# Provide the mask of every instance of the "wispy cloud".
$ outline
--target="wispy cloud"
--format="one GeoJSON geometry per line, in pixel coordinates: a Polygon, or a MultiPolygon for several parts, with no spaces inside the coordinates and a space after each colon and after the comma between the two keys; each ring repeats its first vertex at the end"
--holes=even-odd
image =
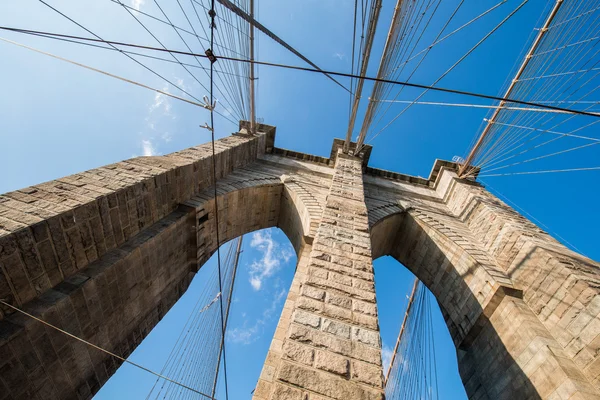
{"type": "Polygon", "coordinates": [[[393,349],[388,346],[384,343],[383,345],[381,355],[382,353],[382,362],[384,373],[386,372],[390,365],[392,359],[393,353],[393,349]]]}
{"type": "Polygon", "coordinates": [[[333,54],[333,57],[340,59],[338,60],[343,60],[345,58],[345,54],[338,52],[337,52],[333,54]]]}
{"type": "Polygon", "coordinates": [[[176,82],[178,87],[184,90],[187,90],[184,79],[177,77],[176,78],[176,82]]]}
{"type": "Polygon", "coordinates": [[[152,156],[157,155],[157,153],[154,145],[151,140],[147,139],[142,139],[142,152],[143,156],[152,156]]]}
{"type": "Polygon", "coordinates": [[[131,2],[131,6],[137,10],[139,11],[141,7],[145,2],[144,0],[132,0],[131,2]]]}
{"type": "MultiPolygon", "coordinates": [[[[168,97],[161,93],[155,92],[154,102],[150,106],[148,111],[149,115],[148,120],[155,112],[159,111],[160,116],[173,116],[171,112],[172,106],[170,102],[168,97]]],[[[166,92],[170,91],[168,86],[161,89],[166,92]]]]}
{"type": "MultiPolygon", "coordinates": [[[[157,150],[160,142],[169,143],[173,138],[172,127],[172,121],[177,118],[172,111],[172,105],[168,97],[160,93],[155,93],[153,101],[148,107],[145,120],[146,128],[141,132],[140,145],[144,156],[157,155],[161,153],[157,150]]],[[[177,84],[184,87],[184,79],[176,78],[177,84]]],[[[161,89],[167,93],[170,87],[167,85],[161,89]]],[[[134,0],[141,4],[145,0],[134,0]]]]}
{"type": "Polygon", "coordinates": [[[270,277],[278,270],[282,263],[289,261],[293,254],[289,245],[283,246],[279,243],[275,241],[269,231],[260,231],[253,234],[250,246],[262,253],[261,258],[253,261],[249,268],[250,282],[254,290],[260,290],[265,279],[270,277]]]}
{"type": "MultiPolygon", "coordinates": [[[[280,306],[286,294],[286,290],[282,288],[280,290],[276,290],[276,293],[269,307],[263,311],[261,318],[258,319],[249,327],[246,319],[242,326],[227,331],[227,335],[230,341],[246,345],[253,343],[260,338],[264,326],[275,317],[275,313],[280,306]]],[[[244,312],[243,316],[245,319],[246,315],[244,312]]]]}
{"type": "Polygon", "coordinates": [[[171,132],[164,132],[161,136],[162,139],[167,143],[171,141],[173,136],[171,132]]]}

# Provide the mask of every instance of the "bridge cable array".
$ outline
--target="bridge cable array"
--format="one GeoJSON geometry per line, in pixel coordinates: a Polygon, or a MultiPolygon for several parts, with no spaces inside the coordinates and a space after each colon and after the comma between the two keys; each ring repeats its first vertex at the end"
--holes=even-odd
{"type": "MultiPolygon", "coordinates": [[[[390,36],[395,38],[391,45],[385,49],[377,76],[387,77],[392,76],[399,78],[411,60],[415,60],[418,56],[413,54],[427,31],[439,8],[441,0],[433,7],[434,1],[398,2],[397,11],[390,27],[390,36]]],[[[382,112],[380,112],[380,102],[390,95],[393,86],[378,82],[374,86],[358,141],[357,145],[361,146],[373,124],[374,117],[379,116],[378,120],[374,123],[375,126],[382,122],[383,118],[390,109],[391,104],[382,112]]],[[[433,87],[455,69],[497,31],[509,21],[529,0],[523,0],[521,3],[471,47],[429,86],[433,87]]],[[[372,133],[369,142],[376,138],[406,112],[431,89],[426,88],[410,104],[405,107],[382,128],[372,133]]],[[[429,46],[416,54],[423,54],[414,66],[409,67],[410,72],[406,79],[410,80],[419,70],[433,46],[429,46]]],[[[433,43],[439,43],[444,32],[460,10],[464,2],[461,0],[437,34],[433,43]]],[[[466,25],[476,21],[495,10],[506,2],[500,2],[469,21],[466,25]]],[[[404,88],[401,87],[392,100],[397,100],[404,88]]]]}
{"type": "MultiPolygon", "coordinates": [[[[215,56],[210,56],[215,43],[215,30],[216,26],[215,19],[216,15],[215,8],[215,0],[211,0],[211,5],[209,13],[210,21],[210,47],[205,51],[210,61],[210,90],[209,94],[210,114],[211,148],[212,154],[212,174],[215,228],[215,236],[217,252],[218,282],[219,292],[223,294],[223,282],[222,275],[220,246],[221,246],[219,231],[220,227],[219,220],[219,211],[217,187],[216,157],[215,142],[215,121],[214,117],[215,99],[214,95],[215,83],[214,74],[215,76],[214,64],[216,60],[215,56]]],[[[225,313],[223,305],[223,296],[219,297],[220,323],[220,344],[218,356],[220,361],[222,353],[223,372],[225,392],[225,398],[228,399],[228,389],[226,355],[225,336],[226,330],[225,313]]],[[[213,394],[216,389],[216,387],[220,362],[217,362],[216,369],[217,376],[214,383],[213,394]]]]}
{"type": "Polygon", "coordinates": [[[209,393],[215,398],[218,378],[218,366],[221,358],[222,336],[223,330],[221,326],[220,308],[218,303],[223,302],[226,306],[224,313],[224,324],[226,328],[242,242],[242,238],[238,237],[228,244],[221,273],[221,287],[219,286],[218,263],[203,282],[198,298],[189,315],[161,371],[161,375],[168,376],[174,380],[183,383],[186,387],[179,386],[158,377],[145,399],[192,399],[196,397],[196,393],[188,391],[185,387],[195,388],[198,392],[209,393]]]}
{"type": "MultiPolygon", "coordinates": [[[[461,172],[462,177],[525,175],[559,172],[599,170],[597,166],[579,166],[524,170],[520,168],[551,157],[574,159],[573,154],[596,149],[599,138],[591,138],[594,143],[576,144],[568,139],[591,139],[578,133],[595,126],[597,119],[586,121],[575,116],[597,117],[599,113],[594,108],[600,102],[588,100],[599,88],[600,72],[597,45],[600,40],[600,1],[594,0],[577,2],[558,0],[544,10],[551,15],[539,31],[515,78],[504,85],[510,89],[504,96],[493,96],[436,86],[438,82],[449,74],[524,7],[528,0],[522,1],[430,85],[415,84],[412,80],[431,51],[441,43],[505,8],[509,0],[503,0],[467,19],[465,23],[447,33],[448,28],[456,25],[458,14],[462,15],[464,0],[459,0],[454,8],[441,7],[441,0],[419,0],[397,4],[376,78],[365,75],[381,4],[379,0],[361,0],[360,11],[358,0],[354,2],[351,74],[321,69],[255,19],[248,0],[220,0],[209,8],[200,0],[177,0],[177,5],[189,27],[183,28],[157,0],[153,0],[162,16],[156,16],[118,0],[109,0],[124,9],[142,26],[172,59],[121,49],[127,45],[158,52],[159,48],[107,41],[44,0],[38,1],[94,36],[96,41],[108,46],[93,46],[120,52],[173,87],[200,103],[198,98],[140,61],[141,57],[180,65],[201,87],[207,88],[191,68],[209,73],[199,60],[206,55],[192,51],[192,44],[183,36],[193,37],[201,48],[212,42],[211,50],[219,57],[221,68],[213,71],[220,84],[214,87],[227,112],[214,111],[234,125],[232,117],[246,120],[254,100],[249,91],[253,65],[262,65],[321,73],[334,80],[332,76],[350,77],[350,120],[346,144],[351,136],[363,81],[375,82],[358,140],[359,151],[363,142],[371,142],[415,104],[434,106],[445,105],[458,107],[458,103],[419,101],[429,91],[466,95],[478,98],[499,101],[490,117],[484,120],[484,139],[473,147],[461,172]],[[309,64],[312,68],[249,60],[250,48],[249,34],[254,26],[309,64]],[[168,49],[141,19],[142,17],[170,27],[186,48],[187,52],[168,49]],[[404,108],[381,129],[374,131],[394,104],[405,104],[404,108]],[[406,88],[418,88],[424,90],[413,100],[398,99],[406,88]],[[215,20],[222,24],[212,41],[208,40],[207,24],[213,29],[215,20]],[[220,14],[205,22],[199,9],[220,14]],[[184,63],[177,55],[193,56],[195,63],[184,63]],[[204,35],[193,24],[192,10],[204,35]],[[356,41],[359,30],[361,37],[356,58],[356,41]],[[554,115],[537,109],[560,111],[554,115]],[[433,37],[428,46],[424,39],[433,37]],[[555,130],[562,125],[568,129],[555,130]],[[394,96],[393,89],[399,87],[394,96]]],[[[92,38],[86,38],[3,27],[7,30],[82,44],[92,38]]],[[[463,103],[460,107],[487,108],[493,105],[463,103]]]]}
{"type": "Polygon", "coordinates": [[[41,323],[48,327],[76,340],[81,342],[114,358],[121,362],[126,363],[146,372],[151,373],[159,378],[184,388],[204,398],[214,399],[212,396],[185,385],[170,378],[154,371],[137,363],[120,356],[114,353],[66,331],[36,316],[10,304],[0,299],[0,304],[1,304],[31,319],[41,323]]]}
{"type": "MultiPolygon", "coordinates": [[[[538,31],[520,65],[513,74],[514,78],[505,82],[504,93],[508,96],[544,104],[568,104],[570,108],[592,112],[600,102],[594,99],[600,86],[600,0],[576,2],[572,1],[556,1],[548,11],[545,23],[538,31]]],[[[591,137],[579,133],[595,127],[598,121],[585,118],[575,118],[571,115],[537,113],[515,108],[515,103],[501,101],[485,120],[477,143],[473,142],[461,172],[464,177],[488,177],[541,174],[563,172],[600,170],[600,166],[577,165],[532,169],[540,160],[556,159],[563,163],[579,163],[584,152],[593,158],[591,151],[600,149],[596,146],[600,137],[591,137]],[[592,141],[581,145],[582,139],[592,141]]]]}
{"type": "Polygon", "coordinates": [[[414,287],[407,311],[407,315],[401,329],[385,384],[385,395],[387,400],[428,400],[439,399],[437,371],[437,364],[435,352],[435,339],[432,315],[432,301],[435,301],[430,291],[419,281],[414,287]]]}
{"type": "MultiPolygon", "coordinates": [[[[509,102],[525,106],[536,107],[547,110],[553,110],[572,115],[582,115],[596,118],[600,118],[600,112],[572,109],[564,107],[551,105],[550,102],[534,102],[480,93],[449,88],[432,86],[404,81],[398,81],[374,77],[354,75],[338,71],[320,70],[304,67],[254,60],[253,64],[287,69],[352,78],[363,79],[367,81],[380,82],[432,91],[461,95],[484,99],[509,102]]],[[[20,33],[46,37],[52,39],[58,39],[62,37],[69,37],[87,41],[96,41],[96,39],[45,32],[32,31],[15,28],[0,26],[0,30],[7,30],[20,33]]],[[[108,43],[163,52],[172,52],[176,54],[182,54],[197,57],[208,58],[205,54],[193,53],[170,49],[166,50],[154,47],[121,42],[105,41],[108,43]]],[[[250,60],[221,56],[218,60],[227,60],[245,63],[250,63],[250,60]]],[[[101,39],[100,42],[106,42],[101,39]]],[[[78,44],[84,44],[79,41],[78,44]]]]}
{"type": "MultiPolygon", "coordinates": [[[[185,95],[189,99],[61,57],[10,41],[6,41],[209,110],[212,151],[212,174],[217,262],[162,370],[158,373],[73,335],[1,300],[2,304],[109,355],[155,375],[157,380],[146,398],[214,398],[222,361],[226,399],[228,394],[225,336],[241,241],[232,242],[222,264],[221,260],[215,141],[215,112],[230,123],[237,124],[229,116],[246,121],[251,114],[253,69],[254,64],[323,74],[344,88],[333,76],[350,78],[349,126],[345,148],[351,138],[364,81],[375,82],[359,135],[357,149],[376,138],[414,105],[493,108],[495,112],[485,120],[486,138],[476,150],[472,167],[467,163],[466,177],[488,177],[573,171],[596,170],[600,167],[561,168],[535,171],[514,171],[509,168],[595,146],[600,139],[578,133],[600,122],[597,102],[589,99],[598,89],[600,71],[597,46],[599,41],[600,1],[556,2],[555,15],[541,31],[539,45],[527,57],[532,58],[515,79],[504,86],[513,88],[501,97],[435,86],[524,7],[528,0],[520,3],[431,84],[417,84],[412,81],[432,49],[481,20],[505,8],[506,0],[500,2],[474,16],[451,32],[445,33],[462,9],[463,0],[446,17],[429,45],[422,43],[442,11],[441,0],[398,1],[376,77],[367,77],[367,70],[381,5],[381,0],[361,0],[360,11],[357,0],[354,4],[351,73],[323,70],[254,19],[251,0],[211,0],[208,8],[202,0],[177,0],[177,5],[189,28],[174,24],[173,16],[157,0],[153,0],[163,17],[158,17],[130,6],[119,0],[109,0],[124,9],[161,47],[155,47],[106,40],[43,0],[39,1],[96,38],[91,38],[6,27],[0,28],[9,31],[119,52],[185,95]],[[253,60],[250,36],[254,26],[309,64],[311,68],[253,60]],[[182,85],[174,82],[139,60],[144,58],[178,65],[202,88],[209,93],[210,100],[203,102],[182,85]],[[497,106],[475,104],[419,101],[430,91],[461,95],[500,102],[497,106]],[[170,50],[141,17],[170,26],[187,51],[170,50]],[[383,127],[376,131],[394,103],[407,105],[383,127]],[[423,90],[414,100],[398,99],[407,87],[423,90]],[[555,147],[563,139],[588,140],[586,144],[559,148],[555,147]],[[521,156],[542,148],[553,150],[527,158],[521,156]],[[217,98],[228,112],[222,113],[215,109],[217,98]],[[359,19],[361,39],[355,56],[359,19]],[[201,70],[209,81],[209,86],[196,74],[201,70]],[[212,55],[194,51],[194,40],[201,49],[212,55]],[[134,52],[121,47],[136,48],[150,53],[134,52]],[[156,52],[167,53],[171,59],[156,56],[156,52]],[[205,67],[200,61],[209,58],[210,68],[205,67]],[[182,62],[183,57],[193,57],[193,62],[182,62]],[[203,22],[202,13],[208,13],[208,20],[203,22]],[[583,122],[579,117],[595,118],[583,122]],[[565,131],[555,130],[564,125],[565,131]]],[[[419,282],[386,382],[386,398],[391,399],[438,399],[438,391],[430,292],[419,282]]]]}

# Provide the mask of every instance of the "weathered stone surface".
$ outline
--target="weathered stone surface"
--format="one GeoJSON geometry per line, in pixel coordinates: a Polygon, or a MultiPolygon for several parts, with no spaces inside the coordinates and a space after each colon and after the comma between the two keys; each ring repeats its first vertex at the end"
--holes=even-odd
{"type": "Polygon", "coordinates": [[[353,328],[349,325],[329,319],[323,319],[323,331],[345,339],[350,339],[351,329],[353,328]]]}
{"type": "Polygon", "coordinates": [[[353,361],[352,364],[352,378],[360,382],[377,387],[383,385],[383,378],[381,368],[371,365],[353,361]]]}
{"type": "Polygon", "coordinates": [[[377,400],[383,400],[384,398],[382,391],[368,388],[353,383],[342,378],[338,378],[333,374],[322,372],[316,370],[290,364],[284,362],[279,373],[279,379],[284,382],[310,390],[328,398],[339,400],[352,399],[377,400]]]}
{"type": "Polygon", "coordinates": [[[277,384],[272,397],[279,399],[294,400],[303,400],[307,397],[304,396],[300,390],[292,388],[288,386],[284,386],[283,384],[277,384]]]}
{"type": "Polygon", "coordinates": [[[378,332],[360,328],[354,327],[352,330],[352,336],[355,340],[368,345],[375,347],[380,347],[380,338],[378,332]]]}
{"type": "Polygon", "coordinates": [[[293,341],[286,341],[283,347],[283,353],[285,357],[294,361],[311,366],[315,357],[315,352],[311,347],[305,346],[293,341]]]}
{"type": "Polygon", "coordinates": [[[330,352],[324,351],[317,351],[315,362],[314,366],[319,369],[339,375],[343,377],[348,377],[349,373],[349,368],[350,364],[348,359],[330,352]]]}
{"type": "Polygon", "coordinates": [[[321,325],[321,318],[317,315],[312,314],[298,310],[295,312],[293,321],[300,324],[308,326],[314,328],[319,328],[321,325]]]}
{"type": "Polygon", "coordinates": [[[326,293],[324,290],[318,289],[308,285],[303,285],[302,290],[302,295],[308,297],[318,300],[323,301],[325,298],[326,293]]]}

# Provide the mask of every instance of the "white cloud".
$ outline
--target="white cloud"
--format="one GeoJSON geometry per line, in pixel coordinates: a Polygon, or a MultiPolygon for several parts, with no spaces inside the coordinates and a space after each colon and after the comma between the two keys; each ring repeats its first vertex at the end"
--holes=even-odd
{"type": "Polygon", "coordinates": [[[382,362],[384,374],[387,371],[391,362],[393,354],[393,350],[388,346],[384,343],[382,349],[381,356],[382,354],[382,362]]]}
{"type": "Polygon", "coordinates": [[[249,328],[245,327],[237,327],[233,329],[227,331],[227,335],[230,341],[234,343],[249,344],[256,340],[257,338],[256,334],[258,330],[258,325],[256,324],[249,328]]]}
{"type": "MultiPolygon", "coordinates": [[[[165,112],[171,110],[170,109],[170,108],[168,100],[164,94],[157,92],[155,94],[154,101],[150,106],[148,111],[150,115],[151,114],[155,111],[163,107],[165,112]],[[167,109],[168,106],[168,110],[167,109]]],[[[168,87],[163,89],[163,91],[167,92],[168,91],[168,87]]]]}
{"type": "Polygon", "coordinates": [[[278,270],[282,263],[289,261],[293,254],[289,247],[289,245],[285,248],[275,241],[269,231],[259,231],[252,235],[250,246],[263,254],[260,260],[254,260],[249,268],[249,272],[250,276],[249,280],[254,290],[260,290],[265,279],[270,277],[278,270]]]}
{"type": "Polygon", "coordinates": [[[132,0],[131,2],[131,6],[135,9],[139,11],[141,7],[145,2],[145,0],[132,0]]]}
{"type": "Polygon", "coordinates": [[[338,60],[343,60],[345,58],[345,54],[338,52],[337,52],[333,54],[333,57],[340,59],[338,60]]]}
{"type": "Polygon", "coordinates": [[[251,286],[252,286],[254,290],[260,290],[260,289],[262,285],[262,281],[260,278],[253,276],[251,276],[250,279],[251,286]]]}
{"type": "MultiPolygon", "coordinates": [[[[147,113],[145,120],[146,125],[146,129],[140,133],[141,137],[141,146],[143,150],[143,156],[160,155],[157,145],[161,140],[167,143],[173,140],[172,128],[172,120],[176,118],[172,111],[172,105],[168,97],[161,93],[156,92],[152,103],[148,106],[147,113]]],[[[165,86],[162,90],[165,92],[169,92],[169,86],[165,86]]],[[[144,0],[133,0],[143,4],[144,0]]],[[[177,78],[178,83],[183,83],[183,80],[177,78]]]]}
{"type": "Polygon", "coordinates": [[[178,87],[184,90],[187,90],[184,79],[176,77],[176,82],[178,87]]]}
{"type": "Polygon", "coordinates": [[[155,147],[151,140],[147,139],[143,139],[142,142],[143,156],[153,156],[157,154],[155,147]]]}
{"type": "MultiPolygon", "coordinates": [[[[261,318],[257,319],[253,325],[247,327],[247,321],[245,321],[242,327],[237,327],[227,331],[227,335],[230,341],[246,345],[250,344],[259,339],[265,324],[272,320],[275,312],[286,295],[286,289],[281,289],[276,292],[269,307],[263,311],[261,318]]],[[[243,313],[243,317],[245,318],[247,314],[243,313]]]]}
{"type": "Polygon", "coordinates": [[[161,136],[162,139],[167,143],[171,141],[173,136],[171,132],[164,132],[161,136]]]}

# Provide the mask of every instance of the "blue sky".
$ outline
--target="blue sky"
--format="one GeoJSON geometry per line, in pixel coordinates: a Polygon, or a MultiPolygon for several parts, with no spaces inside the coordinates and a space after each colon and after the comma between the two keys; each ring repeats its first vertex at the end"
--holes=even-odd
{"type": "MultiPolygon", "coordinates": [[[[207,111],[6,43],[0,43],[4,96],[0,96],[0,170],[0,193],[135,156],[167,153],[209,141],[209,131],[197,128],[209,120],[207,111]]],[[[278,128],[276,146],[326,156],[330,153],[333,137],[344,137],[348,119],[348,94],[321,75],[260,66],[258,73],[257,115],[278,128]]],[[[559,235],[584,254],[596,260],[600,259],[596,229],[600,222],[600,214],[597,209],[599,171],[557,174],[484,178],[492,191],[501,193],[540,221],[551,234],[559,235]]],[[[230,375],[239,381],[237,398],[246,398],[255,383],[282,305],[281,293],[290,286],[295,256],[279,258],[279,265],[263,277],[260,269],[252,267],[254,261],[263,262],[264,252],[251,246],[252,234],[247,240],[235,298],[245,301],[234,303],[230,324],[230,375]]],[[[373,142],[371,166],[427,177],[435,158],[449,159],[465,153],[487,110],[414,106],[373,142]]],[[[349,71],[352,37],[353,2],[349,0],[305,0],[300,2],[259,0],[256,18],[324,69],[349,71]]],[[[547,2],[543,0],[530,0],[515,16],[441,82],[440,86],[497,95],[547,2]]],[[[152,38],[120,6],[109,0],[54,0],[52,4],[104,38],[156,45],[152,38]]],[[[2,32],[2,36],[175,93],[175,89],[118,53],[2,32]]],[[[389,348],[394,344],[406,296],[412,281],[409,273],[391,259],[376,260],[376,281],[383,340],[389,348]]],[[[509,0],[493,12],[435,49],[411,81],[429,84],[522,1],[509,0]]],[[[0,25],[81,35],[86,33],[36,0],[0,1],[0,25]]],[[[125,367],[100,393],[98,398],[115,398],[113,393],[131,393],[130,398],[145,397],[141,387],[127,383],[144,381],[143,373],[125,367]]],[[[447,332],[440,326],[438,348],[447,356],[438,358],[448,375],[446,399],[458,399],[464,396],[452,359],[454,350],[447,340],[447,332]]],[[[169,79],[199,97],[208,93],[179,66],[155,60],[144,61],[169,79]]],[[[535,168],[585,166],[599,159],[598,149],[594,148],[542,161],[535,168]]],[[[302,66],[302,62],[263,35],[258,34],[258,59],[302,66]]],[[[453,29],[501,1],[466,1],[461,15],[448,29],[453,29]]],[[[394,4],[385,0],[372,58],[378,61],[394,4]]],[[[148,20],[147,24],[169,48],[184,49],[177,36],[166,26],[148,20]]],[[[133,356],[160,369],[160,355],[169,350],[166,343],[162,346],[151,345],[145,354],[141,347],[133,356]]],[[[154,0],[132,0],[129,4],[154,15],[160,15],[154,0]]],[[[159,339],[175,333],[171,327],[185,315],[175,309],[165,319],[166,332],[159,339]]],[[[234,132],[236,126],[218,117],[215,126],[217,138],[234,132]]],[[[180,26],[187,24],[173,3],[164,1],[159,2],[180,26]]],[[[455,96],[430,93],[423,98],[428,101],[472,101],[455,96]]],[[[281,232],[273,231],[270,238],[283,250],[290,245],[281,232]]],[[[413,99],[420,91],[405,89],[402,99],[413,99]]],[[[441,5],[446,14],[459,0],[450,0],[441,5]]],[[[378,62],[372,62],[368,74],[375,75],[378,62]]],[[[394,105],[387,121],[402,108],[394,105]]],[[[600,137],[596,127],[585,134],[600,137]]],[[[220,111],[227,113],[225,101],[220,101],[220,111]]],[[[205,49],[190,41],[200,53],[205,49]]],[[[365,93],[370,93],[371,85],[365,84],[365,93]]],[[[192,299],[196,285],[187,293],[192,299]]],[[[441,326],[439,314],[435,322],[441,326]]]]}

